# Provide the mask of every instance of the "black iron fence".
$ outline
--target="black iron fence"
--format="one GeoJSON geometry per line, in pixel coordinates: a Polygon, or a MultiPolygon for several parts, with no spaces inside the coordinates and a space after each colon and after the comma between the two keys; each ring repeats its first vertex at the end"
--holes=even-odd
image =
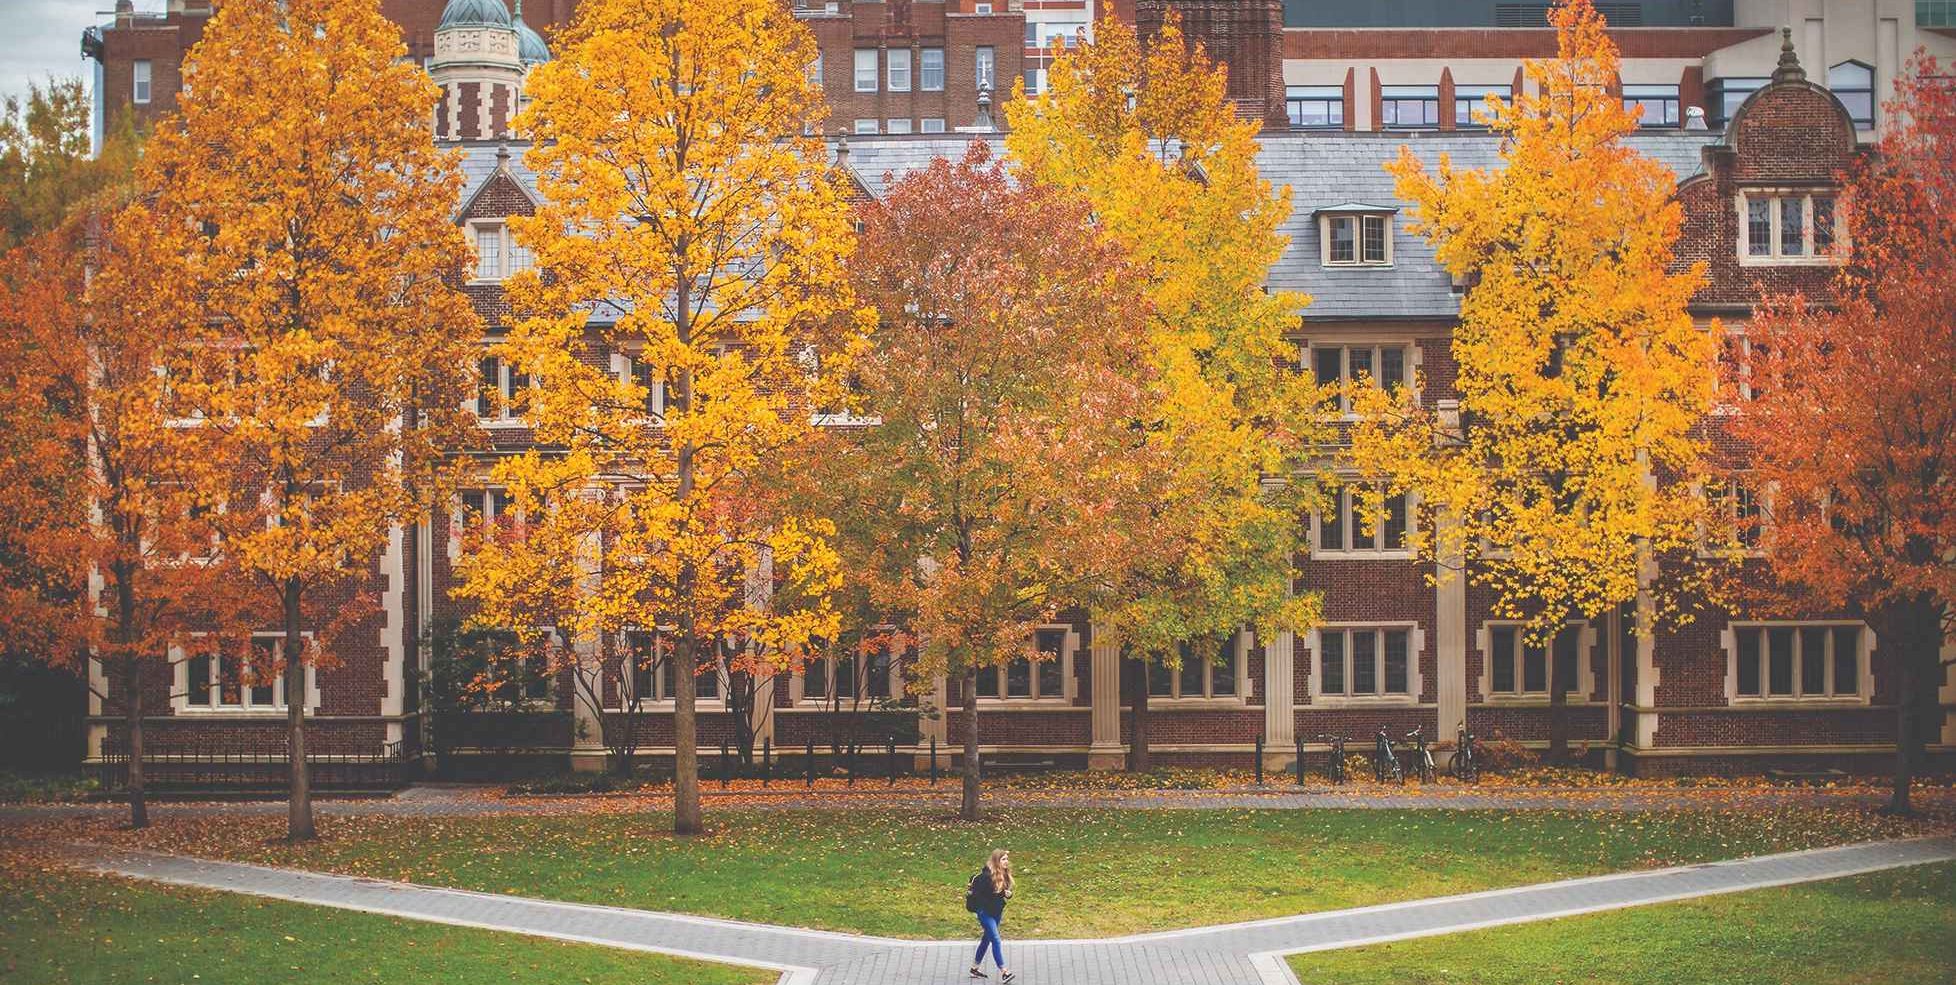
{"type": "MultiPolygon", "coordinates": [[[[144,765],[145,789],[156,792],[279,792],[288,787],[290,760],[283,748],[267,748],[262,739],[217,735],[173,736],[165,749],[146,754],[144,765]]],[[[415,763],[398,740],[364,753],[309,751],[306,760],[311,787],[316,791],[389,790],[404,786],[413,779],[415,763]]],[[[100,761],[86,767],[107,792],[127,789],[130,763],[126,742],[105,742],[100,761]]]]}

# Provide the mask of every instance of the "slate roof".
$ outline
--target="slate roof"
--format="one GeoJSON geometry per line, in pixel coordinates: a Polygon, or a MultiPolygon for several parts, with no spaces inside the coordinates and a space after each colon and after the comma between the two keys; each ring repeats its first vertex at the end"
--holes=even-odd
{"type": "MultiPolygon", "coordinates": [[[[1292,189],[1292,215],[1281,230],[1291,241],[1268,276],[1271,288],[1307,292],[1314,300],[1303,312],[1306,319],[1362,319],[1375,320],[1446,318],[1457,316],[1459,301],[1425,241],[1394,224],[1393,266],[1385,268],[1322,266],[1316,212],[1358,202],[1405,209],[1383,167],[1405,144],[1430,165],[1446,153],[1458,169],[1496,165],[1498,141],[1487,134],[1310,131],[1263,135],[1257,163],[1265,179],[1292,189]]],[[[849,165],[871,196],[883,197],[892,179],[927,166],[936,157],[959,159],[973,138],[986,140],[997,154],[1003,154],[1003,135],[950,134],[939,136],[849,135],[849,165]]],[[[1637,133],[1625,138],[1629,146],[1669,167],[1681,181],[1700,171],[1701,149],[1720,140],[1719,132],[1674,130],[1637,133]]],[[[463,169],[467,177],[462,200],[467,201],[497,166],[495,143],[466,145],[463,169]]],[[[512,145],[511,172],[534,191],[534,175],[522,165],[522,145],[512,145]]]]}
{"type": "MultiPolygon", "coordinates": [[[[462,152],[461,169],[464,175],[464,184],[458,199],[458,207],[471,202],[496,170],[498,142],[470,142],[461,145],[462,152]]],[[[509,142],[509,168],[512,175],[536,200],[542,197],[537,194],[535,174],[524,165],[524,154],[528,147],[527,143],[509,142]]]]}

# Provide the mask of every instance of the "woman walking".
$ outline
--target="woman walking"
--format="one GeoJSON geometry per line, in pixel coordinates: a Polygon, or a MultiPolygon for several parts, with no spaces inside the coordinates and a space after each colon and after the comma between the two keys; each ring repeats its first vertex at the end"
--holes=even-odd
{"type": "Polygon", "coordinates": [[[977,916],[982,933],[969,974],[972,979],[987,978],[981,967],[988,945],[1000,973],[1002,983],[1011,983],[1016,976],[1006,968],[999,931],[1004,905],[1013,893],[1013,878],[1009,853],[1002,848],[993,851],[984,866],[972,879],[966,892],[966,909],[977,916]]]}

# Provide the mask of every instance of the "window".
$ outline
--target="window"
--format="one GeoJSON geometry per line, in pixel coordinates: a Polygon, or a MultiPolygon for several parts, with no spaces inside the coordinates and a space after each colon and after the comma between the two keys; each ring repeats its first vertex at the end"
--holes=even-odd
{"type": "Polygon", "coordinates": [[[1769,262],[1809,263],[1826,262],[1836,257],[1841,238],[1833,195],[1828,193],[1748,191],[1739,194],[1741,229],[1740,257],[1743,261],[1756,263],[1769,262]]]}
{"type": "Polygon", "coordinates": [[[943,91],[945,82],[945,73],[944,52],[943,48],[922,48],[919,54],[920,61],[919,70],[919,90],[929,92],[943,91]]]}
{"type": "Polygon", "coordinates": [[[1173,668],[1152,661],[1148,666],[1149,696],[1168,699],[1208,699],[1237,697],[1240,690],[1238,676],[1242,668],[1241,633],[1236,633],[1217,639],[1182,642],[1179,647],[1179,667],[1173,668]]]}
{"type": "Polygon", "coordinates": [[[1846,61],[1830,67],[1827,73],[1827,86],[1845,106],[1857,129],[1871,129],[1874,125],[1875,110],[1872,67],[1857,61],[1846,61]]]}
{"type": "Polygon", "coordinates": [[[470,228],[476,252],[477,264],[474,279],[481,281],[499,281],[533,266],[532,255],[528,246],[519,242],[504,222],[472,222],[470,228]]]}
{"type": "Polygon", "coordinates": [[[670,701],[673,697],[671,645],[660,631],[627,631],[624,635],[626,654],[629,660],[630,696],[639,703],[670,701]]]}
{"type": "Polygon", "coordinates": [[[1366,515],[1361,509],[1369,492],[1364,487],[1351,485],[1342,487],[1327,496],[1326,513],[1316,516],[1317,536],[1313,556],[1320,557],[1330,554],[1377,554],[1407,550],[1407,533],[1409,520],[1408,501],[1404,494],[1385,496],[1380,508],[1383,512],[1374,514],[1375,524],[1368,529],[1364,523],[1366,515]]]}
{"type": "Polygon", "coordinates": [[[1072,655],[1077,646],[1077,637],[1067,626],[1049,625],[1035,629],[1032,645],[1043,657],[1037,661],[1026,658],[1015,659],[1003,667],[979,669],[977,673],[977,695],[981,698],[1022,700],[1062,701],[1067,699],[1067,683],[1071,676],[1072,655]]]}
{"type": "Polygon", "coordinates": [[[1455,129],[1485,129],[1485,124],[1475,119],[1475,112],[1487,116],[1486,97],[1493,96],[1505,101],[1511,97],[1511,85],[1455,85],[1455,129]]]}
{"type": "MultiPolygon", "coordinates": [[[[1317,384],[1323,386],[1368,380],[1374,385],[1392,389],[1407,385],[1409,346],[1402,344],[1365,344],[1317,344],[1309,347],[1312,368],[1317,384]]],[[[1338,407],[1325,409],[1350,412],[1349,403],[1340,395],[1338,407]]]]}
{"type": "Polygon", "coordinates": [[[1721,127],[1728,122],[1751,93],[1763,87],[1770,80],[1762,77],[1714,78],[1708,85],[1708,100],[1711,112],[1710,124],[1721,127]]]}
{"type": "Polygon", "coordinates": [[[1764,394],[1764,385],[1755,381],[1764,375],[1758,363],[1767,353],[1764,345],[1753,341],[1741,331],[1728,333],[1725,342],[1723,358],[1727,365],[1726,369],[1734,385],[1734,395],[1741,400],[1753,400],[1764,394]]]}
{"type": "Polygon", "coordinates": [[[878,87],[877,51],[873,49],[855,49],[854,54],[854,90],[858,92],[876,92],[878,87]]]}
{"type": "Polygon", "coordinates": [[[906,92],[911,89],[912,61],[912,52],[906,48],[888,49],[886,57],[887,87],[890,92],[906,92]]]}
{"type": "Polygon", "coordinates": [[[896,662],[894,645],[885,640],[858,647],[847,648],[834,655],[810,660],[802,671],[802,699],[842,707],[853,706],[859,701],[885,701],[893,696],[892,677],[896,662]]]}
{"type": "Polygon", "coordinates": [[[1366,627],[1336,628],[1326,627],[1317,631],[1318,681],[1317,694],[1336,697],[1412,697],[1413,630],[1407,627],[1366,627]]]}
{"type": "Polygon", "coordinates": [[[824,87],[824,59],[822,53],[818,51],[810,63],[808,69],[808,76],[812,84],[818,88],[824,87]]]}
{"type": "Polygon", "coordinates": [[[885,121],[885,132],[891,134],[908,134],[912,132],[912,120],[907,118],[895,118],[885,121]]]}
{"type": "Polygon", "coordinates": [[[920,132],[927,134],[940,134],[945,132],[946,127],[944,118],[923,118],[920,122],[920,132]]]}
{"type": "Polygon", "coordinates": [[[875,119],[855,119],[853,129],[855,134],[875,134],[879,132],[879,121],[875,119]]]}
{"type": "Polygon", "coordinates": [[[979,46],[974,49],[974,78],[976,87],[982,90],[994,89],[995,67],[994,49],[990,46],[979,46]]]}
{"type": "Polygon", "coordinates": [[[1303,129],[1336,129],[1344,126],[1344,86],[1286,86],[1287,113],[1291,127],[1303,129]]]}
{"type": "Polygon", "coordinates": [[[1915,6],[1917,26],[1956,26],[1956,0],[1916,0],[1915,6]]]}
{"type": "Polygon", "coordinates": [[[481,358],[478,363],[479,383],[474,409],[478,417],[487,421],[519,421],[522,410],[520,397],[532,386],[530,377],[500,357],[491,355],[481,358]]]}
{"type": "Polygon", "coordinates": [[[1728,677],[1728,693],[1736,700],[1834,700],[1863,698],[1867,679],[1865,664],[1868,639],[1864,625],[1850,622],[1792,622],[1784,623],[1733,623],[1725,639],[1731,660],[1728,677]]]}
{"type": "Polygon", "coordinates": [[[1708,532],[1708,548],[1714,551],[1727,549],[1748,553],[1759,549],[1768,526],[1769,512],[1766,508],[1766,498],[1750,484],[1741,479],[1728,478],[1706,484],[1705,492],[1714,528],[1708,532]]]}
{"type": "Polygon", "coordinates": [[[1680,121],[1679,85],[1639,85],[1623,85],[1622,94],[1625,109],[1636,115],[1641,127],[1677,127],[1680,121]]]}
{"type": "Polygon", "coordinates": [[[132,65],[132,101],[137,104],[149,104],[152,98],[152,62],[148,60],[135,60],[132,65]]]}
{"type": "Polygon", "coordinates": [[[1490,624],[1486,632],[1488,665],[1483,672],[1484,694],[1500,697],[1547,696],[1549,687],[1550,657],[1553,653],[1556,685],[1565,693],[1587,694],[1590,670],[1583,658],[1587,622],[1570,622],[1557,632],[1551,647],[1546,648],[1526,642],[1522,626],[1513,623],[1490,624]]]}
{"type": "Polygon", "coordinates": [[[1362,265],[1387,266],[1392,261],[1390,213],[1330,213],[1321,216],[1321,234],[1323,242],[1322,262],[1326,265],[1362,265]]]}
{"type": "Polygon", "coordinates": [[[1025,69],[1024,78],[1027,93],[1035,95],[1044,91],[1047,70],[1043,67],[1029,66],[1025,69]]]}
{"type": "Polygon", "coordinates": [[[1437,128],[1439,120],[1439,98],[1437,86],[1381,86],[1381,127],[1402,129],[1437,128]]]}
{"type": "Polygon", "coordinates": [[[667,384],[656,365],[632,356],[620,354],[614,358],[621,383],[636,384],[644,390],[636,406],[652,419],[663,419],[667,384]]]}
{"type": "Polygon", "coordinates": [[[183,706],[197,710],[256,711],[282,711],[286,708],[284,676],[280,671],[284,640],[282,634],[265,633],[252,636],[250,656],[213,649],[195,653],[182,663],[183,706]]]}

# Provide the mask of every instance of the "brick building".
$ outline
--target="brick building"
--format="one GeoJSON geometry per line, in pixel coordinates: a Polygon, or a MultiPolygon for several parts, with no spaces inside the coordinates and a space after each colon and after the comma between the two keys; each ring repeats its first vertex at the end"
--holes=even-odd
{"type": "MultiPolygon", "coordinates": [[[[1324,732],[1364,739],[1379,728],[1450,737],[1456,725],[1546,745],[1549,667],[1575,687],[1568,700],[1571,740],[1607,763],[1641,773],[1826,766],[1884,770],[1892,757],[1896,698],[1892,662],[1868,626],[1826,611],[1789,621],[1707,610],[1690,626],[1638,638],[1632,610],[1572,623],[1551,648],[1531,649],[1495,612],[1489,591],[1463,578],[1432,579],[1405,544],[1403,521],[1365,536],[1346,502],[1313,522],[1299,588],[1323,592],[1325,623],[1305,634],[1217,641],[1215,658],[1149,674],[1151,747],[1166,762],[1246,764],[1260,738],[1277,766],[1300,739],[1316,754],[1324,732]]],[[[1323,42],[1318,28],[1283,27],[1274,1],[1141,0],[1127,15],[1146,28],[1168,6],[1187,7],[1191,32],[1247,69],[1229,90],[1243,112],[1267,121],[1259,161],[1264,177],[1293,193],[1287,250],[1269,273],[1270,285],[1313,295],[1294,330],[1300,368],[1330,380],[1366,370],[1378,380],[1423,381],[1418,399],[1443,410],[1458,396],[1449,341],[1461,296],[1424,241],[1405,232],[1386,163],[1406,145],[1429,161],[1445,153],[1461,168],[1495,165],[1497,146],[1483,134],[1453,127],[1294,126],[1296,50],[1323,42]]],[[[1651,126],[1627,140],[1675,173],[1686,216],[1679,255],[1708,261],[1711,276],[1691,308],[1708,331],[1716,318],[1743,359],[1744,325],[1763,289],[1824,289],[1840,251],[1831,192],[1840,170],[1873,136],[1852,100],[1802,69],[1794,32],[1762,32],[1774,49],[1761,83],[1716,116],[1718,126],[1651,126]]],[[[837,3],[800,13],[822,42],[823,76],[837,119],[868,120],[833,148],[866,197],[883,195],[888,181],[989,137],[987,82],[1027,70],[1024,25],[1039,7],[988,12],[975,2],[837,3]],[[924,120],[979,133],[925,133],[924,120]],[[990,48],[995,78],[986,80],[978,52],[990,48]],[[939,65],[942,87],[923,85],[927,67],[939,65]]],[[[467,615],[448,595],[467,524],[496,522],[501,493],[485,480],[420,527],[396,531],[373,576],[382,610],[309,689],[323,748],[355,757],[386,748],[422,751],[427,728],[415,682],[430,664],[430,630],[467,615]]],[[[427,64],[446,95],[432,122],[437,139],[461,148],[467,179],[456,217],[478,246],[479,263],[465,287],[497,338],[508,320],[499,282],[526,256],[506,235],[506,218],[534,210],[537,192],[506,123],[528,64],[548,56],[545,29],[532,45],[501,0],[452,0],[425,20],[427,64]]],[[[985,754],[1117,767],[1132,729],[1118,645],[1081,613],[1040,629],[1039,644],[1055,658],[982,676],[978,695],[985,754]]],[[[655,641],[627,638],[587,645],[601,682],[594,702],[563,681],[542,681],[524,700],[549,712],[514,734],[515,720],[481,717],[442,744],[460,755],[511,746],[586,766],[603,762],[599,719],[622,715],[627,693],[644,696],[641,755],[670,754],[669,681],[621,672],[618,654],[655,641]]],[[[902,654],[882,653],[764,683],[750,725],[779,749],[797,749],[829,726],[835,705],[886,697],[953,708],[963,700],[955,681],[926,682],[924,699],[904,698],[902,654]]],[[[186,662],[152,682],[162,714],[149,742],[160,755],[193,755],[200,737],[275,731],[285,696],[207,687],[200,698],[186,662]]],[[[491,456],[527,447],[529,431],[505,406],[522,375],[486,357],[477,408],[491,456]]],[[[103,65],[181,40],[202,24],[186,9],[102,33],[103,65]]],[[[701,741],[708,748],[737,733],[725,671],[702,676],[701,741]]],[[[961,743],[958,720],[925,717],[905,753],[961,743]]],[[[1956,683],[1944,682],[1935,756],[1956,755],[1956,683]]],[[[1699,46],[1752,29],[1713,25],[1651,28],[1699,46]]],[[[89,755],[97,763],[117,742],[113,722],[93,703],[89,755]]],[[[1446,27],[1462,50],[1532,34],[1446,27]]],[[[547,29],[569,1],[530,0],[523,16],[547,29]]],[[[1723,448],[1721,415],[1704,422],[1715,447],[1723,448]]]]}

